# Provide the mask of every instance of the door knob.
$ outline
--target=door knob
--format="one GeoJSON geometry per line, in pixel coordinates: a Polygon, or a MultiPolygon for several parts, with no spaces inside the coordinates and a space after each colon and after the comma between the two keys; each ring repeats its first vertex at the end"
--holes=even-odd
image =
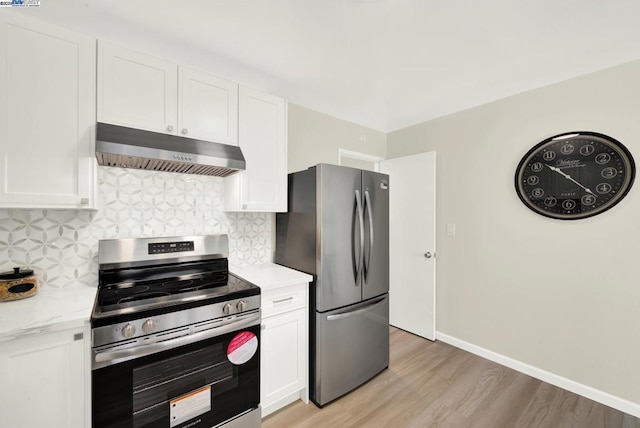
{"type": "Polygon", "coordinates": [[[424,252],[424,257],[428,259],[432,257],[432,253],[430,252],[426,252],[425,254],[424,252]]]}

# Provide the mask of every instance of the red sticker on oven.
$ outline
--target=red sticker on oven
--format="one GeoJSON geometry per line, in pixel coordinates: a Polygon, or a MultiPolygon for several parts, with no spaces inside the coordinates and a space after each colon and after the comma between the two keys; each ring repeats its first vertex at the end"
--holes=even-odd
{"type": "Polygon", "coordinates": [[[258,348],[258,340],[256,335],[249,331],[245,331],[236,335],[230,342],[227,349],[227,356],[230,362],[235,365],[240,365],[249,361],[255,354],[258,348]]]}

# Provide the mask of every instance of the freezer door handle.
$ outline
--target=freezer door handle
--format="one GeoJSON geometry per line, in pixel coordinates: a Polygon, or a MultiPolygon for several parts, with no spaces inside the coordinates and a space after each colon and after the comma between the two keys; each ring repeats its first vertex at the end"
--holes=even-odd
{"type": "MultiPolygon", "coordinates": [[[[355,190],[355,195],[357,214],[358,221],[359,225],[360,249],[358,256],[357,254],[356,275],[355,286],[358,287],[361,281],[361,277],[363,269],[364,257],[364,217],[362,204],[359,190],[355,190]]],[[[355,250],[355,244],[354,246],[354,252],[355,250]]]]}
{"type": "Polygon", "coordinates": [[[369,311],[373,309],[385,300],[386,295],[379,298],[367,305],[356,310],[336,314],[327,316],[327,321],[331,321],[343,319],[358,315],[369,311]]]}
{"type": "Polygon", "coordinates": [[[364,265],[364,277],[365,283],[367,280],[367,274],[369,269],[372,249],[374,248],[374,223],[372,210],[371,206],[371,202],[368,190],[365,190],[365,207],[368,215],[369,225],[369,250],[367,259],[364,265]]]}

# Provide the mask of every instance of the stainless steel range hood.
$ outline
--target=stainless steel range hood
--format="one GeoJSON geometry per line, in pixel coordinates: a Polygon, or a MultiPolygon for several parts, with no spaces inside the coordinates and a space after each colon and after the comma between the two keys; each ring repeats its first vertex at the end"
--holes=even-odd
{"type": "Polygon", "coordinates": [[[236,146],[199,140],[103,123],[97,123],[96,156],[99,165],[149,170],[224,177],[245,169],[245,160],[240,148],[236,146]]]}

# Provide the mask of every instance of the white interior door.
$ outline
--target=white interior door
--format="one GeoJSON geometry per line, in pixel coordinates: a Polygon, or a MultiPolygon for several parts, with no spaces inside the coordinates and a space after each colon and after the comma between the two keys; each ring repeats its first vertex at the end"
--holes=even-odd
{"type": "Polygon", "coordinates": [[[380,162],[380,172],[390,175],[390,245],[390,324],[402,329],[431,340],[435,340],[435,177],[435,151],[387,160],[380,162]]]}

